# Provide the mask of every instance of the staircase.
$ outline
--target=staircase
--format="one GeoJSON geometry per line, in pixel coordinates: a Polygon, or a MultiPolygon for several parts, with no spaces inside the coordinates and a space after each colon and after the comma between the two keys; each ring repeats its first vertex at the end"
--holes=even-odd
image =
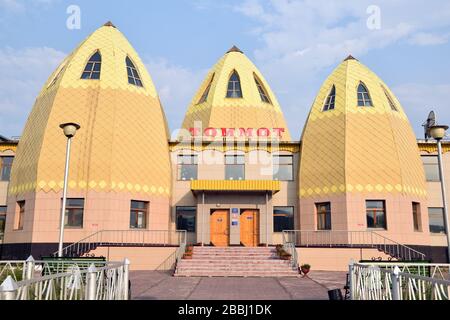
{"type": "Polygon", "coordinates": [[[259,247],[194,247],[192,259],[180,259],[177,264],[174,275],[178,277],[182,276],[205,277],[253,277],[292,277],[299,276],[298,270],[293,268],[290,261],[281,260],[277,254],[275,248],[259,247]]]}

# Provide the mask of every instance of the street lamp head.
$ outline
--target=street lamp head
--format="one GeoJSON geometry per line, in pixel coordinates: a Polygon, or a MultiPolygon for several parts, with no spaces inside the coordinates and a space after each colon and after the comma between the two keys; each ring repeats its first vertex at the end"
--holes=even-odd
{"type": "Polygon", "coordinates": [[[437,140],[440,140],[444,138],[446,134],[446,130],[450,127],[446,125],[435,125],[430,127],[430,136],[437,140]]]}
{"type": "Polygon", "coordinates": [[[76,133],[77,130],[80,129],[80,125],[79,125],[76,123],[65,123],[60,125],[60,128],[62,128],[65,136],[68,138],[72,138],[76,133]]]}

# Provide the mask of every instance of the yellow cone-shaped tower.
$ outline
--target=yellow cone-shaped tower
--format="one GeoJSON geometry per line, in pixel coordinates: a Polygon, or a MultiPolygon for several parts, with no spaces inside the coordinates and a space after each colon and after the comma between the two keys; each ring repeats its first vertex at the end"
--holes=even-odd
{"type": "Polygon", "coordinates": [[[237,47],[233,47],[226,53],[208,73],[200,88],[194,97],[186,113],[182,128],[188,130],[201,123],[202,128],[231,128],[235,129],[244,128],[252,128],[255,134],[259,128],[276,129],[272,134],[284,141],[290,141],[290,135],[282,112],[275,95],[258,69],[237,47]]]}
{"type": "Polygon", "coordinates": [[[84,198],[84,209],[82,226],[77,226],[81,232],[67,235],[66,241],[79,240],[82,232],[85,236],[92,229],[130,229],[130,201],[135,200],[147,203],[148,216],[144,218],[145,228],[167,229],[168,223],[169,201],[171,190],[171,174],[168,145],[168,130],[163,111],[152,80],[139,56],[121,32],[111,23],[107,23],[93,33],[74,50],[61,64],[50,77],[39,94],[27,122],[18,147],[12,171],[9,198],[8,228],[15,229],[18,217],[14,217],[15,202],[25,200],[25,212],[29,213],[23,226],[23,233],[33,237],[6,238],[4,242],[56,242],[64,174],[65,152],[66,139],[59,125],[68,122],[75,122],[81,126],[72,141],[68,187],[68,198],[84,198]]]}
{"type": "MultiPolygon", "coordinates": [[[[371,226],[366,217],[367,201],[376,200],[384,201],[386,222],[381,228],[393,233],[398,237],[412,230],[412,202],[423,204],[422,212],[425,212],[426,185],[424,171],[414,134],[406,115],[399,101],[385,83],[376,75],[357,60],[349,55],[333,72],[323,84],[313,104],[302,135],[301,157],[299,175],[299,188],[301,220],[302,228],[318,229],[317,215],[317,203],[331,203],[331,224],[333,230],[365,230],[371,226]]],[[[422,225],[426,226],[426,216],[422,213],[422,225]]],[[[407,242],[413,239],[401,239],[407,242]]]]}

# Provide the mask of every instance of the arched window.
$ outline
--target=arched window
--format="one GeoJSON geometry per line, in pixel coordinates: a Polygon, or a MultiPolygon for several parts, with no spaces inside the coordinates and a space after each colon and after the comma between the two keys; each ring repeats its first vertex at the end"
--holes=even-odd
{"type": "Polygon", "coordinates": [[[100,51],[96,51],[90,58],[82,74],[81,79],[100,79],[101,67],[101,56],[99,52],[100,51]]]}
{"type": "Polygon", "coordinates": [[[393,111],[398,111],[398,110],[393,100],[392,99],[392,98],[389,93],[384,86],[381,86],[385,94],[390,106],[393,111]]]}
{"type": "Polygon", "coordinates": [[[372,106],[372,101],[370,97],[369,93],[365,85],[361,82],[360,83],[358,86],[357,93],[358,102],[358,106],[362,107],[365,106],[372,106]]]}
{"type": "Polygon", "coordinates": [[[235,69],[230,77],[228,84],[227,93],[226,97],[229,98],[242,98],[242,92],[241,87],[240,78],[237,72],[236,73],[235,69]]]}
{"type": "Polygon", "coordinates": [[[200,104],[206,102],[208,97],[209,93],[215,74],[213,74],[210,80],[208,85],[205,90],[197,104],[200,104]]]}
{"type": "Polygon", "coordinates": [[[141,87],[143,87],[143,85],[139,74],[135,66],[128,56],[126,58],[126,67],[127,71],[128,79],[129,84],[135,85],[141,87]]]}
{"type": "Polygon", "coordinates": [[[267,93],[264,87],[255,74],[254,75],[254,79],[259,92],[260,97],[262,101],[267,103],[271,103],[271,102],[267,93]]]}
{"type": "Polygon", "coordinates": [[[325,102],[323,109],[323,111],[334,110],[335,106],[335,97],[336,95],[335,86],[333,85],[331,90],[325,102]]]}

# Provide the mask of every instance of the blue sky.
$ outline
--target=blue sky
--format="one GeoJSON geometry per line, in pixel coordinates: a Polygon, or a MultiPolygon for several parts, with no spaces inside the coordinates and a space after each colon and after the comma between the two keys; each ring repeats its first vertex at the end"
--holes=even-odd
{"type": "Polygon", "coordinates": [[[82,40],[105,22],[111,20],[128,38],[147,66],[161,97],[171,130],[179,128],[187,107],[208,69],[234,44],[241,48],[263,73],[280,101],[293,137],[298,139],[316,93],[327,76],[350,52],[375,72],[388,84],[400,100],[410,119],[417,136],[422,137],[421,124],[431,109],[436,110],[440,123],[450,123],[450,43],[450,2],[445,0],[415,1],[398,0],[394,1],[359,1],[219,0],[114,1],[14,0],[0,0],[0,109],[0,135],[19,136],[41,86],[57,65],[82,40]],[[69,30],[66,26],[68,5],[79,5],[81,12],[81,29],[69,30]],[[371,19],[371,4],[379,8],[380,28],[368,28],[366,20],[371,19]]]}

